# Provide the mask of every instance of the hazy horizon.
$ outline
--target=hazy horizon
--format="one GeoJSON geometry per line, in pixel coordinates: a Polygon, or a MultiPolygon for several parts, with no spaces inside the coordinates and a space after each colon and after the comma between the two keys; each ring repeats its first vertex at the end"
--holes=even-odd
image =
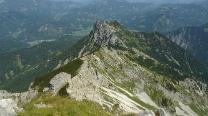
{"type": "MultiPolygon", "coordinates": [[[[133,2],[137,2],[152,3],[160,4],[163,3],[190,3],[204,1],[206,0],[173,0],[175,1],[171,0],[127,0],[125,1],[133,2]]],[[[71,1],[75,2],[84,3],[95,1],[97,0],[52,0],[55,1],[71,1]]],[[[123,0],[119,0],[121,1],[123,0]]]]}
{"type": "Polygon", "coordinates": [[[149,1],[145,0],[127,0],[125,1],[136,2],[140,2],[153,3],[190,3],[195,2],[206,1],[204,0],[147,0],[149,1]]]}

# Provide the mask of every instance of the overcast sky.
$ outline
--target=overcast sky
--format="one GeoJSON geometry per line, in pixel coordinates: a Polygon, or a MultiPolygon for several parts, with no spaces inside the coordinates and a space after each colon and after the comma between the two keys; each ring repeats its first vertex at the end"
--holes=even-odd
{"type": "Polygon", "coordinates": [[[195,2],[204,1],[202,0],[126,0],[129,1],[139,2],[143,2],[156,3],[188,3],[195,2]]]}
{"type": "MultiPolygon", "coordinates": [[[[190,3],[195,2],[204,1],[206,0],[127,0],[125,1],[134,2],[138,2],[153,3],[157,4],[168,3],[190,3]]],[[[82,3],[84,4],[87,3],[94,1],[97,1],[95,0],[52,0],[55,1],[72,1],[82,3]]]]}
{"type": "MultiPolygon", "coordinates": [[[[141,2],[154,3],[188,3],[195,2],[204,1],[202,0],[128,0],[126,1],[137,2],[141,2]]],[[[92,0],[72,0],[71,1],[81,2],[85,2],[94,1],[92,0]]]]}

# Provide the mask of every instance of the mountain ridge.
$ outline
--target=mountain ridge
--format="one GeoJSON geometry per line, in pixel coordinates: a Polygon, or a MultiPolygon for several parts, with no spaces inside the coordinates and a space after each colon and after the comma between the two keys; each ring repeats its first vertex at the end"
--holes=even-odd
{"type": "Polygon", "coordinates": [[[40,92],[51,92],[55,95],[59,95],[60,90],[71,98],[79,101],[85,99],[98,103],[106,109],[112,110],[116,104],[116,110],[118,114],[123,112],[139,114],[140,115],[154,115],[158,113],[166,115],[195,115],[206,114],[206,112],[199,112],[202,107],[206,107],[206,103],[202,103],[201,100],[205,100],[207,95],[207,85],[197,80],[200,80],[199,75],[195,75],[194,72],[189,71],[187,64],[181,64],[182,61],[180,52],[184,52],[183,49],[176,45],[171,46],[166,43],[174,44],[168,39],[157,33],[147,34],[149,33],[131,32],[114,26],[118,24],[117,22],[112,23],[104,21],[98,21],[95,25],[89,36],[85,38],[81,48],[81,52],[77,53],[78,58],[77,58],[64,67],[55,71],[55,72],[35,80],[31,87],[34,89],[39,89],[40,92]],[[175,53],[171,56],[165,52],[168,51],[175,53]],[[78,61],[82,61],[79,65],[73,65],[78,61]],[[76,70],[72,70],[74,66],[78,66],[76,70]],[[171,71],[167,73],[165,73],[169,67],[171,71]],[[155,51],[151,51],[156,48],[159,49],[155,51]],[[144,96],[149,100],[144,100],[144,96]],[[202,106],[197,107],[198,103],[202,106]],[[171,61],[162,62],[162,61],[169,60],[171,61]],[[132,40],[136,45],[132,44],[132,40]],[[158,46],[154,46],[153,42],[158,46]],[[178,76],[178,79],[173,77],[178,76]],[[57,81],[59,80],[66,80],[64,81],[57,81]],[[165,48],[167,51],[163,51],[165,48]],[[196,76],[196,78],[190,75],[196,76]]]}

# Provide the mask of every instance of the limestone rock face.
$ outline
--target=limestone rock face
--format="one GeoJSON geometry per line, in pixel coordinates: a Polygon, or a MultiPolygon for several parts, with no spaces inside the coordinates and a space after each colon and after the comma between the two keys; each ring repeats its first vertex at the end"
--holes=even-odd
{"type": "Polygon", "coordinates": [[[71,78],[71,75],[63,72],[63,73],[58,74],[50,81],[50,85],[49,89],[51,89],[55,95],[56,95],[61,88],[64,87],[71,78]]]}
{"type": "Polygon", "coordinates": [[[26,92],[18,93],[10,93],[6,91],[2,90],[0,90],[0,99],[6,99],[11,98],[16,102],[18,102],[25,103],[29,101],[36,96],[38,92],[35,90],[31,90],[26,92]]]}
{"type": "Polygon", "coordinates": [[[15,116],[16,114],[16,112],[18,112],[22,110],[24,110],[17,105],[18,104],[24,104],[28,102],[37,95],[37,91],[33,90],[21,93],[10,93],[6,91],[2,90],[0,92],[0,116],[15,116]]]}
{"type": "Polygon", "coordinates": [[[16,115],[16,111],[20,111],[21,109],[17,107],[17,104],[14,100],[10,99],[1,99],[0,102],[0,116],[15,116],[16,115]]]}
{"type": "MultiPolygon", "coordinates": [[[[83,54],[84,55],[89,53],[101,47],[107,46],[108,47],[115,46],[117,44],[121,43],[120,39],[115,35],[115,31],[116,32],[121,28],[118,28],[109,24],[111,22],[103,21],[97,21],[94,25],[93,29],[90,34],[89,37],[88,41],[85,43],[87,43],[83,49],[81,54],[83,54]]],[[[113,22],[115,23],[119,25],[117,22],[113,22]]]]}
{"type": "Polygon", "coordinates": [[[90,35],[90,43],[95,45],[96,46],[107,45],[111,46],[109,45],[114,45],[115,43],[118,38],[117,38],[114,36],[113,35],[114,32],[116,32],[116,28],[106,23],[108,22],[102,21],[97,21],[94,26],[94,28],[90,35]]]}

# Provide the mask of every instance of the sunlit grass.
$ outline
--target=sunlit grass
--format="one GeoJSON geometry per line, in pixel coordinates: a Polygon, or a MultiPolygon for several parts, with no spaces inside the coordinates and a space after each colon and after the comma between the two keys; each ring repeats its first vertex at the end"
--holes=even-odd
{"type": "Polygon", "coordinates": [[[104,111],[104,109],[99,105],[93,102],[85,100],[81,101],[75,101],[75,100],[64,97],[56,96],[44,95],[42,95],[34,99],[29,103],[24,106],[25,111],[21,112],[18,113],[18,116],[108,116],[111,114],[109,113],[104,111]],[[44,108],[39,108],[35,107],[35,104],[44,104],[47,106],[44,108]]]}

